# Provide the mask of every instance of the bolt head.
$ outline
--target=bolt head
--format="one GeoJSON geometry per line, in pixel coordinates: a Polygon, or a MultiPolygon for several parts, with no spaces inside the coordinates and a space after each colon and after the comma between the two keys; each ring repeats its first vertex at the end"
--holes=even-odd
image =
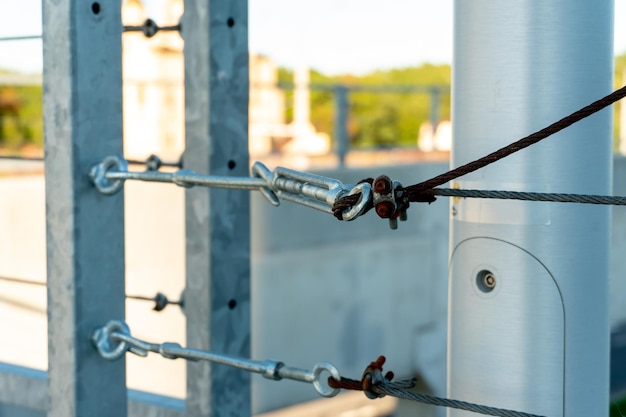
{"type": "Polygon", "coordinates": [[[378,216],[382,218],[390,218],[394,216],[396,209],[395,205],[390,201],[383,201],[378,203],[377,203],[375,207],[375,210],[378,216]]]}
{"type": "Polygon", "coordinates": [[[373,185],[374,191],[380,194],[388,194],[391,192],[392,188],[392,182],[390,178],[384,175],[381,175],[375,179],[373,185]]]}

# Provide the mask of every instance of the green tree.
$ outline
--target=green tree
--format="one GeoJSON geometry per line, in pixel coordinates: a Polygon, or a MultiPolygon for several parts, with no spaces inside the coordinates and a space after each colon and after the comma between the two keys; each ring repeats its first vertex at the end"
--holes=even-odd
{"type": "MultiPolygon", "coordinates": [[[[350,140],[353,146],[364,147],[381,147],[415,145],[420,125],[430,119],[430,95],[426,93],[392,92],[361,92],[353,91],[349,97],[349,114],[348,131],[350,140]]],[[[332,90],[333,85],[344,85],[348,87],[369,86],[369,87],[430,85],[449,86],[451,73],[449,65],[436,65],[426,64],[419,67],[415,67],[372,72],[363,76],[345,75],[329,77],[317,71],[311,71],[311,120],[317,130],[327,132],[336,137],[334,130],[335,105],[332,90]],[[315,85],[327,87],[322,91],[316,90],[315,85]]],[[[439,114],[441,119],[450,118],[449,94],[441,96],[439,114]]],[[[292,84],[293,72],[283,68],[279,72],[279,80],[286,84],[292,84]]],[[[292,120],[292,94],[287,92],[287,120],[292,120]]]]}
{"type": "MultiPolygon", "coordinates": [[[[43,122],[42,89],[41,85],[33,85],[31,86],[0,86],[0,147],[16,150],[26,145],[33,145],[40,148],[43,148],[43,122]]],[[[4,70],[0,70],[3,73],[9,73],[9,71],[4,70]]]]}

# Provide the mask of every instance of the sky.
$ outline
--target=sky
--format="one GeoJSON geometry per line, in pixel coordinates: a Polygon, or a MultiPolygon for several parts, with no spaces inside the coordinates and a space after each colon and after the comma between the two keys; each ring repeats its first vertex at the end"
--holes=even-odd
{"type": "MultiPolygon", "coordinates": [[[[290,67],[305,65],[330,75],[347,73],[362,74],[375,70],[418,65],[426,62],[435,63],[452,63],[452,24],[453,0],[333,0],[249,0],[249,45],[251,52],[265,55],[275,60],[279,65],[290,67]]],[[[0,37],[37,34],[41,33],[41,0],[0,0],[0,37]]],[[[40,72],[42,65],[40,40],[16,42],[0,42],[0,68],[7,68],[30,72],[40,72]]],[[[615,53],[626,52],[626,0],[615,0],[615,53]]],[[[166,0],[144,0],[148,5],[149,12],[156,17],[159,4],[166,0]]]]}

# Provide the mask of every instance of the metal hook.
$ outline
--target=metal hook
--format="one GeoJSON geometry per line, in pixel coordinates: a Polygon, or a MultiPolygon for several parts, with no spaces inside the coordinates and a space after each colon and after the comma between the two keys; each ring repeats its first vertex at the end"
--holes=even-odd
{"type": "Polygon", "coordinates": [[[116,360],[123,356],[126,352],[130,350],[130,346],[127,342],[120,340],[115,340],[111,337],[114,332],[118,332],[128,336],[130,336],[130,328],[122,321],[114,320],[109,322],[104,326],[97,329],[92,336],[92,342],[102,357],[109,360],[116,360]]]}
{"type": "Polygon", "coordinates": [[[108,156],[100,163],[93,166],[89,172],[89,176],[92,182],[99,192],[106,195],[112,195],[118,192],[122,189],[124,183],[124,179],[117,179],[113,180],[106,178],[106,174],[111,171],[122,172],[128,172],[128,166],[127,161],[120,157],[116,156],[108,156]]]}
{"type": "Polygon", "coordinates": [[[357,218],[363,214],[367,209],[372,200],[372,188],[370,184],[366,182],[355,185],[346,196],[360,194],[359,201],[351,207],[347,209],[342,212],[342,219],[345,221],[351,221],[357,218]]]}
{"type": "Polygon", "coordinates": [[[340,389],[330,387],[326,388],[320,383],[321,378],[321,374],[325,371],[329,373],[331,377],[337,380],[341,379],[339,372],[335,366],[328,362],[323,361],[317,363],[314,367],[312,371],[314,379],[313,380],[313,385],[318,394],[324,397],[333,397],[339,393],[340,389]]]}

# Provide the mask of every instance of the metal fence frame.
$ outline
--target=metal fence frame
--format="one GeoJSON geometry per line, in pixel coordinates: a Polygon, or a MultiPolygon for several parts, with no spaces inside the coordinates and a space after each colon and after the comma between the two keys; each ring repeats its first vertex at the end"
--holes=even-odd
{"type": "MultiPolygon", "coordinates": [[[[130,415],[169,417],[250,415],[250,377],[247,373],[205,363],[189,363],[187,401],[126,389],[125,360],[110,362],[100,357],[91,342],[91,333],[112,319],[124,319],[124,195],[102,196],[88,181],[89,168],[107,155],[122,155],[121,0],[82,1],[78,0],[43,0],[44,99],[48,298],[49,372],[0,363],[0,414],[14,416],[123,416],[130,415]]],[[[182,32],[185,42],[186,136],[185,166],[198,171],[215,174],[248,175],[248,81],[247,0],[186,0],[182,32]]],[[[240,356],[250,356],[250,278],[249,195],[238,191],[195,189],[187,191],[187,278],[185,300],[188,345],[240,356]]]]}

